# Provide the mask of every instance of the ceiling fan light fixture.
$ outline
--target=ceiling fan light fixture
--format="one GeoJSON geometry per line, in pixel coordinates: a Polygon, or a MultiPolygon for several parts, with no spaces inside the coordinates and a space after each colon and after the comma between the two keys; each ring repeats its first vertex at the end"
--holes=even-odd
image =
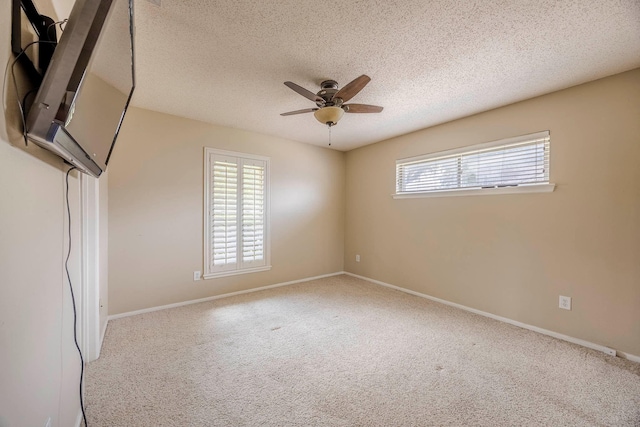
{"type": "Polygon", "coordinates": [[[333,106],[328,106],[319,109],[313,113],[315,117],[321,124],[329,124],[332,126],[336,124],[343,117],[344,111],[342,108],[333,106]]]}

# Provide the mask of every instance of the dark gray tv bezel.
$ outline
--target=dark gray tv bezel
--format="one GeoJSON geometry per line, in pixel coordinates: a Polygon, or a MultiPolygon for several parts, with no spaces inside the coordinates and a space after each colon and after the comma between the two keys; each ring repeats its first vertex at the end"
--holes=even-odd
{"type": "MultiPolygon", "coordinates": [[[[83,172],[98,178],[107,166],[135,87],[133,12],[132,0],[128,0],[131,42],[132,86],[118,123],[107,157],[103,165],[95,162],[82,146],[65,128],[65,121],[58,117],[59,109],[68,93],[77,95],[80,91],[85,74],[95,47],[114,0],[76,0],[61,38],[55,49],[53,56],[26,119],[27,138],[40,146],[55,153],[83,172]]],[[[66,102],[69,107],[76,101],[74,100],[66,102]]],[[[66,110],[65,116],[70,113],[66,110]]]]}

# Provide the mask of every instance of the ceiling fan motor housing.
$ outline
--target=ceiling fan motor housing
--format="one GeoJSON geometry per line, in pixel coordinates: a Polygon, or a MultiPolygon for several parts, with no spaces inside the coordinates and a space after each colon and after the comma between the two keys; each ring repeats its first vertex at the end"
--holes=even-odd
{"type": "Polygon", "coordinates": [[[334,80],[326,80],[322,82],[321,81],[320,87],[321,85],[321,89],[338,89],[338,83],[334,80]]]}
{"type": "Polygon", "coordinates": [[[334,94],[338,92],[338,83],[334,80],[325,80],[320,84],[321,90],[316,94],[324,100],[324,102],[316,101],[316,105],[321,108],[325,106],[336,106],[340,107],[343,101],[339,98],[333,99],[334,94]]]}

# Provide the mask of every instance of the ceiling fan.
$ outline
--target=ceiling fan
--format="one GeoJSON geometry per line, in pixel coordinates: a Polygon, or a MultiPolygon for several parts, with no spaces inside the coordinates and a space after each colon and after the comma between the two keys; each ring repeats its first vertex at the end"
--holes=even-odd
{"type": "Polygon", "coordinates": [[[317,108],[310,108],[283,113],[280,116],[286,116],[313,112],[316,119],[322,124],[326,124],[329,128],[336,125],[345,112],[350,113],[378,113],[382,111],[383,107],[373,105],[359,104],[344,104],[356,95],[368,84],[371,79],[366,75],[362,75],[338,90],[338,83],[333,80],[326,80],[322,82],[320,91],[316,94],[292,82],[288,81],[284,82],[285,85],[301,95],[316,103],[317,108]]]}

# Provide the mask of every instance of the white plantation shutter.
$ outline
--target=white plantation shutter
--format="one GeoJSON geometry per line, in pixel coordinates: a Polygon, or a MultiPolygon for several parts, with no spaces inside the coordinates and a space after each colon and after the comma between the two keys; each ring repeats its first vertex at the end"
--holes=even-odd
{"type": "Polygon", "coordinates": [[[254,160],[243,160],[242,185],[243,185],[242,200],[242,261],[244,265],[264,265],[265,196],[265,162],[254,160]]]}
{"type": "Polygon", "coordinates": [[[268,181],[268,158],[205,148],[205,278],[268,269],[267,223],[268,181]]]}
{"type": "Polygon", "coordinates": [[[239,167],[237,158],[226,156],[214,156],[212,164],[211,189],[211,200],[209,212],[211,226],[209,231],[211,239],[210,246],[211,253],[210,264],[211,271],[222,271],[236,268],[238,244],[238,173],[239,167]]]}
{"type": "Polygon", "coordinates": [[[463,189],[481,189],[507,187],[535,184],[549,184],[549,161],[550,139],[549,131],[533,134],[429,155],[396,161],[396,194],[423,193],[463,189]]]}

